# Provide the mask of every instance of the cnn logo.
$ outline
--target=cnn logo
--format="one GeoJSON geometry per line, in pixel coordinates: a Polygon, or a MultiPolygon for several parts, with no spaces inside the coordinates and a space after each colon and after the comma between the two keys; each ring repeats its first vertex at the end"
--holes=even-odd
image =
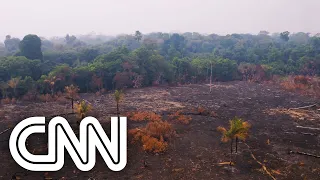
{"type": "Polygon", "coordinates": [[[64,166],[64,150],[66,150],[79,170],[84,171],[89,171],[95,166],[96,158],[96,150],[98,150],[103,158],[107,166],[113,171],[121,171],[127,164],[127,117],[120,117],[120,121],[117,117],[111,117],[111,140],[106,134],[98,120],[93,117],[87,117],[82,120],[80,124],[80,136],[78,140],[67,120],[62,117],[55,117],[49,122],[48,129],[48,155],[34,155],[29,152],[26,147],[26,140],[31,134],[38,133],[45,133],[45,117],[31,117],[20,122],[12,131],[9,141],[9,146],[12,157],[21,167],[31,171],[58,171],[64,166]]]}

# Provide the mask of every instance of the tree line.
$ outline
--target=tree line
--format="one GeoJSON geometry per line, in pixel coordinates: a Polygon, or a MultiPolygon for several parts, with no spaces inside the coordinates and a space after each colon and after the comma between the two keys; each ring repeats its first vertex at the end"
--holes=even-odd
{"type": "Polygon", "coordinates": [[[261,31],[258,35],[246,34],[235,34],[220,36],[215,34],[205,35],[197,33],[185,33],[181,34],[157,33],[143,34],[137,30],[135,34],[112,37],[99,36],[78,38],[73,35],[67,35],[63,38],[54,38],[50,40],[33,35],[26,35],[22,40],[6,35],[4,44],[0,45],[0,79],[1,97],[20,97],[28,93],[39,94],[53,94],[64,91],[65,87],[73,84],[78,87],[80,92],[93,92],[106,90],[166,84],[177,84],[209,82],[209,78],[215,81],[246,80],[255,80],[259,81],[269,79],[274,75],[300,74],[313,76],[320,74],[320,36],[301,32],[293,34],[286,32],[271,35],[265,31],[261,31]]]}

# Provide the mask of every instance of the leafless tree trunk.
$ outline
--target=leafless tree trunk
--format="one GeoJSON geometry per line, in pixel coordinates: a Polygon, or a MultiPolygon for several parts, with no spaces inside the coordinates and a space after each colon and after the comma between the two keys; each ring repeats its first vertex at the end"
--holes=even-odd
{"type": "Polygon", "coordinates": [[[233,139],[231,139],[230,153],[230,164],[229,164],[231,167],[232,163],[232,158],[233,148],[232,147],[233,143],[233,139]]]}
{"type": "Polygon", "coordinates": [[[210,82],[210,93],[212,90],[212,61],[211,63],[211,69],[210,82]]]}
{"type": "Polygon", "coordinates": [[[237,154],[238,144],[238,137],[236,137],[236,152],[237,154]]]}
{"type": "Polygon", "coordinates": [[[72,96],[71,100],[72,108],[72,112],[74,112],[74,98],[72,96]]]}

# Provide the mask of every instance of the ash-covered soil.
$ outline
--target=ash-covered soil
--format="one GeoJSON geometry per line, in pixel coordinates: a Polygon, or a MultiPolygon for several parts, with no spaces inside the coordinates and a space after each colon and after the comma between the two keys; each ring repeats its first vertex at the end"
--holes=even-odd
{"type": "MultiPolygon", "coordinates": [[[[255,179],[320,179],[320,158],[288,152],[302,152],[314,155],[320,156],[320,113],[319,106],[303,109],[288,109],[320,103],[315,98],[287,92],[273,84],[259,84],[243,82],[227,82],[225,83],[216,83],[209,93],[209,85],[188,85],[173,87],[154,87],[126,90],[124,102],[120,105],[120,109],[123,114],[127,112],[136,110],[143,111],[152,111],[164,115],[179,110],[187,112],[196,107],[202,106],[207,110],[215,114],[215,116],[191,115],[192,121],[187,125],[177,124],[173,125],[177,135],[169,141],[168,151],[162,154],[153,154],[142,151],[141,147],[128,142],[128,162],[126,168],[120,172],[111,172],[98,155],[96,166],[90,172],[79,172],[70,158],[66,156],[65,165],[59,172],[31,172],[23,169],[16,164],[9,153],[8,142],[10,130],[0,135],[0,179],[10,179],[15,173],[23,179],[44,179],[44,176],[56,179],[87,179],[91,178],[98,179],[189,179],[255,179]],[[233,154],[235,165],[231,167],[220,163],[230,161],[230,144],[220,142],[221,134],[215,129],[219,126],[228,126],[228,120],[237,116],[251,123],[250,137],[244,142],[240,142],[237,154],[233,154]]],[[[22,102],[15,105],[2,105],[1,110],[0,132],[14,125],[25,118],[33,116],[51,116],[70,112],[70,105],[58,102],[42,103],[28,103],[22,102]]],[[[80,94],[82,98],[92,103],[94,110],[91,115],[99,119],[108,133],[109,130],[109,118],[115,114],[115,103],[111,94],[97,96],[93,94],[80,94]]],[[[27,147],[34,153],[45,151],[46,146],[45,137],[32,136],[27,147]]],[[[76,131],[75,115],[68,115],[68,119],[76,131]]],[[[141,123],[128,121],[128,128],[139,127],[141,123]]]]}

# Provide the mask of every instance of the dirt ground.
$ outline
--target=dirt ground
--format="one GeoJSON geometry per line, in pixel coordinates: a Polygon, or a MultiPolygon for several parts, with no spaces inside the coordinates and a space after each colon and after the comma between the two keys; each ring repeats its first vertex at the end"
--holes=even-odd
{"type": "MultiPolygon", "coordinates": [[[[192,119],[189,125],[173,124],[177,135],[169,141],[169,147],[166,153],[160,154],[146,153],[138,146],[128,142],[128,164],[122,172],[111,172],[101,158],[97,157],[96,165],[90,172],[79,172],[70,158],[66,156],[65,165],[59,172],[32,172],[25,170],[14,162],[8,149],[8,140],[11,130],[0,135],[0,179],[10,179],[15,174],[29,180],[44,179],[44,175],[55,179],[82,179],[86,180],[90,178],[98,180],[107,179],[186,179],[190,180],[195,179],[207,180],[212,179],[288,179],[292,180],[299,179],[320,179],[320,158],[288,152],[302,152],[320,156],[320,116],[319,107],[299,110],[288,109],[320,103],[316,99],[284,91],[279,86],[272,84],[259,84],[243,82],[215,83],[210,94],[208,85],[186,85],[174,87],[153,87],[138,89],[130,89],[125,91],[125,99],[120,108],[123,113],[134,110],[151,111],[164,115],[178,109],[189,110],[195,107],[201,106],[211,112],[216,112],[216,117],[196,115],[191,115],[192,119]],[[228,121],[235,116],[241,117],[252,125],[249,137],[246,142],[240,142],[238,152],[232,156],[236,164],[232,167],[218,163],[229,161],[230,155],[230,144],[220,142],[221,134],[215,129],[219,126],[228,126],[228,121]],[[271,174],[266,174],[266,170],[271,174]]],[[[15,105],[2,105],[1,110],[0,132],[14,125],[25,118],[33,116],[51,116],[70,112],[69,104],[55,102],[45,103],[28,103],[22,102],[15,105]]],[[[81,94],[81,98],[91,102],[94,108],[93,116],[100,120],[105,128],[109,129],[109,117],[115,114],[115,104],[111,94],[97,96],[93,94],[81,94]]],[[[31,149],[37,150],[45,147],[46,142],[31,139],[31,149]]],[[[128,121],[128,129],[139,126],[137,122],[128,121]]],[[[66,117],[76,126],[73,115],[66,117]]]]}

